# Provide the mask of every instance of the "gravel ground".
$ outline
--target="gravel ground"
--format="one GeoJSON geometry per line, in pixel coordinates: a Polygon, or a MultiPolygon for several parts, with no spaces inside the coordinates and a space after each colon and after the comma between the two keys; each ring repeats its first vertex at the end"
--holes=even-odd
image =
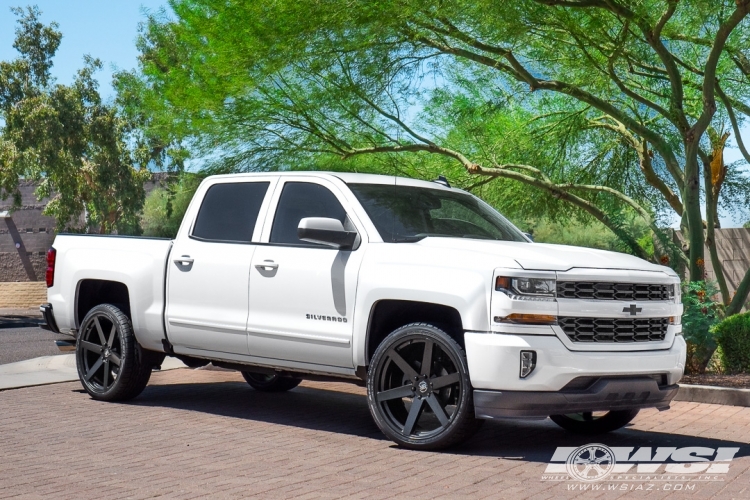
{"type": "Polygon", "coordinates": [[[702,375],[686,375],[681,379],[680,384],[702,385],[736,388],[741,388],[750,389],[750,374],[721,375],[711,374],[704,374],[702,375]]]}

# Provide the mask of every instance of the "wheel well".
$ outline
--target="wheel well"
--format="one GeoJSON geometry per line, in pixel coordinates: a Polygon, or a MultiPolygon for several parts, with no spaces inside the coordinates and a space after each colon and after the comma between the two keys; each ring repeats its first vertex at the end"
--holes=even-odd
{"type": "Polygon", "coordinates": [[[422,322],[429,323],[444,330],[449,335],[458,342],[461,347],[465,348],[462,322],[459,312],[454,308],[439,304],[412,301],[396,300],[381,300],[374,305],[371,312],[368,326],[366,359],[368,363],[380,343],[393,331],[400,327],[411,323],[422,322]]]}
{"type": "Polygon", "coordinates": [[[76,310],[76,324],[79,326],[86,315],[92,308],[98,305],[107,303],[114,305],[120,309],[126,316],[132,320],[129,299],[129,293],[126,285],[122,283],[118,282],[103,280],[87,279],[80,282],[78,288],[76,310]]]}

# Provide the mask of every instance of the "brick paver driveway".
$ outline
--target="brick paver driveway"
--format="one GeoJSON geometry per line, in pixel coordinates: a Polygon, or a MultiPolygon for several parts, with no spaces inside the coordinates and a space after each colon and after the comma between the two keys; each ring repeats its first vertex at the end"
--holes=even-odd
{"type": "MultiPolygon", "coordinates": [[[[77,382],[0,392],[0,499],[17,496],[35,498],[146,498],[239,497],[288,498],[424,498],[489,497],[510,499],[572,497],[582,493],[569,491],[570,483],[542,481],[542,475],[557,446],[577,446],[591,442],[592,438],[570,436],[549,421],[489,421],[471,441],[449,452],[433,453],[402,450],[383,438],[369,416],[363,389],[352,385],[306,382],[287,394],[266,394],[253,391],[237,373],[187,369],[155,374],[145,393],[126,405],[91,401],[77,382]]],[[[643,411],[629,428],[593,440],[610,446],[741,447],[723,482],[694,482],[695,490],[675,494],[664,490],[660,482],[650,491],[597,491],[594,496],[605,498],[631,497],[668,498],[750,498],[750,408],[675,402],[670,412],[643,411]]],[[[634,489],[639,483],[621,483],[634,489]]]]}

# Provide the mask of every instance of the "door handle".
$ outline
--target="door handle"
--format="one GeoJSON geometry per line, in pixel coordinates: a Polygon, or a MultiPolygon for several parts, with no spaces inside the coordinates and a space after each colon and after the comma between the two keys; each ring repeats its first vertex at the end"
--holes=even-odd
{"type": "Polygon", "coordinates": [[[257,264],[255,267],[260,270],[275,270],[280,266],[277,264],[273,262],[275,261],[269,260],[264,260],[264,262],[260,264],[257,264]]]}
{"type": "Polygon", "coordinates": [[[184,255],[180,258],[174,259],[174,263],[178,265],[188,265],[193,264],[194,261],[195,260],[188,255],[184,255]]]}

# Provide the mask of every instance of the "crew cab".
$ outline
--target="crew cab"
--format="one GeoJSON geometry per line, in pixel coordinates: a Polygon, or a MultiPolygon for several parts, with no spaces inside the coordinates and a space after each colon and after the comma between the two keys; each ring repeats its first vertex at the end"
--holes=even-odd
{"type": "Polygon", "coordinates": [[[291,390],[305,378],[349,380],[366,386],[370,412],[383,433],[402,446],[418,449],[439,449],[469,438],[484,418],[551,418],[566,430],[585,433],[607,432],[624,426],[643,408],[668,409],[685,365],[686,345],[681,334],[681,280],[673,270],[625,254],[569,246],[535,243],[484,201],[441,180],[431,182],[398,177],[348,173],[284,172],[212,176],[204,180],[195,194],[175,239],[59,234],[48,254],[48,302],[41,308],[51,329],[74,336],[78,370],[83,387],[95,400],[120,401],[138,396],[165,356],[175,356],[193,368],[208,363],[240,371],[253,389],[274,392],[291,390]]]}

